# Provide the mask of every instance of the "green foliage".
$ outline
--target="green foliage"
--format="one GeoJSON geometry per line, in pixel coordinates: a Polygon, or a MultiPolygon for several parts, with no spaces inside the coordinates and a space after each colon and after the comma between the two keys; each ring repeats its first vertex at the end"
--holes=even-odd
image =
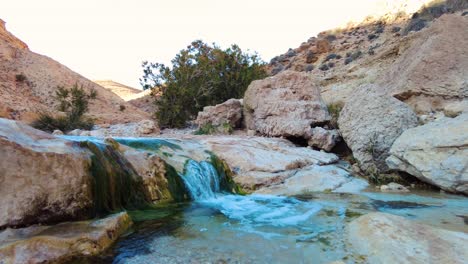
{"type": "Polygon", "coordinates": [[[216,127],[214,127],[211,123],[207,123],[207,124],[201,126],[195,133],[195,135],[207,135],[214,134],[216,131],[216,127]]]}
{"type": "Polygon", "coordinates": [[[197,135],[209,135],[218,133],[223,134],[232,134],[234,130],[233,126],[229,123],[223,123],[222,125],[216,126],[212,125],[211,123],[207,123],[207,124],[201,126],[194,134],[197,135]]]}
{"type": "Polygon", "coordinates": [[[332,118],[330,122],[330,126],[331,126],[334,128],[338,128],[338,121],[339,115],[344,106],[344,103],[339,101],[339,102],[332,103],[328,105],[327,104],[328,111],[330,114],[332,118]]]}
{"type": "Polygon", "coordinates": [[[88,93],[82,88],[75,84],[72,88],[58,87],[56,91],[55,97],[58,102],[58,110],[65,113],[65,116],[55,116],[49,113],[40,113],[38,118],[32,124],[32,126],[38,129],[51,132],[57,129],[63,131],[69,131],[75,129],[84,129],[88,130],[92,128],[94,124],[93,120],[92,120],[83,116],[88,110],[89,101],[95,99],[97,95],[96,91],[92,90],[88,93]]]}
{"type": "Polygon", "coordinates": [[[180,51],[172,61],[172,68],[160,63],[143,62],[143,76],[140,81],[144,89],[155,88],[162,92],[162,96],[154,97],[157,108],[156,116],[161,127],[184,127],[187,121],[195,118],[197,113],[202,110],[204,106],[219,104],[231,98],[241,98],[250,83],[254,80],[263,78],[267,76],[263,62],[258,55],[244,52],[236,44],[224,50],[214,44],[210,45],[198,40],[191,43],[187,48],[180,51]]]}
{"type": "Polygon", "coordinates": [[[16,74],[15,77],[16,81],[19,82],[23,82],[27,80],[27,77],[23,74],[16,74]]]}

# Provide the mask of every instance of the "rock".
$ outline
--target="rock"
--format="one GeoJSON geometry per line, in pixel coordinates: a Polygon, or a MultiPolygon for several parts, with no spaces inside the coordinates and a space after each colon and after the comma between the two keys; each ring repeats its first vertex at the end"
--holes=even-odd
{"type": "Polygon", "coordinates": [[[89,221],[60,223],[54,226],[33,226],[21,229],[6,229],[0,233],[0,263],[68,263],[74,258],[95,256],[102,253],[112,245],[116,241],[118,237],[125,233],[132,224],[130,217],[126,212],[111,215],[103,219],[89,221]]]}
{"type": "Polygon", "coordinates": [[[330,51],[331,50],[331,46],[329,41],[325,39],[320,39],[316,41],[316,48],[318,53],[326,53],[330,51]]]}
{"type": "Polygon", "coordinates": [[[89,173],[89,168],[91,164],[90,153],[82,149],[78,145],[32,128],[19,122],[4,119],[0,119],[0,213],[0,228],[29,225],[39,223],[45,223],[84,218],[93,205],[91,190],[92,179],[89,173]]]}
{"type": "Polygon", "coordinates": [[[392,182],[393,183],[388,183],[390,184],[380,186],[380,190],[383,192],[409,192],[408,188],[400,184],[392,182]]]}
{"type": "Polygon", "coordinates": [[[417,223],[398,216],[382,213],[371,213],[360,217],[350,223],[347,229],[347,234],[348,244],[354,249],[355,254],[362,255],[366,259],[368,263],[409,263],[413,264],[438,263],[468,263],[468,234],[461,232],[456,232],[440,229],[427,225],[417,223]]]}
{"type": "Polygon", "coordinates": [[[247,136],[255,136],[256,135],[256,131],[254,130],[247,130],[247,136]]]}
{"type": "Polygon", "coordinates": [[[444,115],[448,117],[455,117],[459,115],[464,112],[468,112],[468,99],[463,101],[448,103],[444,108],[444,115]]]}
{"type": "MultiPolygon", "coordinates": [[[[171,187],[167,177],[166,164],[162,158],[153,153],[135,149],[118,143],[111,139],[106,139],[107,142],[117,147],[119,151],[131,165],[133,168],[141,178],[144,193],[147,201],[155,203],[163,201],[172,201],[176,200],[173,193],[171,193],[171,187]]],[[[180,195],[182,195],[181,191],[180,195]]]]}
{"type": "Polygon", "coordinates": [[[397,139],[390,150],[391,155],[387,160],[388,166],[392,169],[404,171],[424,181],[439,187],[447,191],[464,193],[468,194],[468,151],[468,112],[455,118],[443,118],[428,124],[407,130],[397,139]]]}
{"type": "Polygon", "coordinates": [[[247,129],[255,130],[262,134],[270,136],[302,137],[309,132],[311,125],[319,125],[330,121],[331,118],[328,112],[327,108],[320,95],[320,89],[313,82],[309,74],[290,71],[284,71],[277,75],[265,79],[252,82],[249,86],[244,97],[244,116],[247,129]]]}
{"type": "Polygon", "coordinates": [[[439,97],[443,99],[456,98],[460,99],[468,97],[468,82],[466,78],[468,75],[468,52],[465,50],[468,45],[468,35],[466,31],[468,21],[463,17],[456,15],[444,15],[433,22],[432,26],[421,32],[410,36],[411,44],[407,49],[402,48],[404,52],[399,56],[382,78],[381,85],[387,88],[389,93],[402,100],[423,95],[434,97],[439,97]]]}
{"type": "Polygon", "coordinates": [[[230,99],[225,102],[221,104],[214,106],[210,106],[204,107],[203,111],[198,113],[195,123],[201,127],[205,125],[210,124],[215,127],[223,126],[228,125],[233,128],[237,128],[241,127],[242,123],[242,105],[241,100],[237,99],[230,99]]]}
{"type": "Polygon", "coordinates": [[[60,130],[54,130],[52,134],[55,135],[64,135],[64,133],[60,130]]]}
{"type": "Polygon", "coordinates": [[[367,187],[368,185],[366,181],[352,176],[346,171],[333,165],[327,165],[325,166],[311,166],[300,170],[292,176],[286,179],[283,183],[258,190],[256,193],[258,193],[291,196],[296,195],[306,194],[314,192],[334,191],[335,192],[357,192],[367,187]]]}
{"type": "Polygon", "coordinates": [[[329,152],[341,139],[341,138],[337,130],[327,130],[323,128],[319,127],[316,127],[311,129],[310,133],[310,137],[308,136],[307,135],[308,141],[308,145],[310,146],[319,148],[329,152]]]}
{"type": "Polygon", "coordinates": [[[392,97],[374,92],[378,87],[372,86],[366,86],[359,89],[354,93],[346,103],[338,118],[338,122],[341,134],[344,140],[351,149],[355,158],[359,161],[361,168],[366,171],[371,170],[386,171],[389,170],[384,160],[389,156],[388,151],[397,137],[404,131],[410,128],[418,125],[417,117],[413,111],[405,104],[392,97]]]}
{"type": "Polygon", "coordinates": [[[104,137],[151,137],[159,134],[160,132],[157,126],[154,121],[150,120],[141,120],[143,121],[121,124],[110,125],[106,127],[99,127],[98,129],[87,131],[77,129],[67,133],[68,135],[81,136],[90,136],[103,138],[104,137]]]}

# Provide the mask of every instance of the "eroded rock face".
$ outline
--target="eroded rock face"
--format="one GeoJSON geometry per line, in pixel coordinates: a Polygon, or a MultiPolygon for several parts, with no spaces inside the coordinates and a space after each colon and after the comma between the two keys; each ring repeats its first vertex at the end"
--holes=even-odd
{"type": "Polygon", "coordinates": [[[258,80],[251,83],[246,92],[244,98],[244,116],[247,129],[254,130],[264,135],[273,136],[286,136],[303,137],[309,131],[311,127],[318,126],[328,122],[331,118],[328,112],[327,108],[320,95],[320,89],[314,83],[309,75],[304,73],[289,71],[285,71],[277,75],[262,80],[258,80]]]}
{"type": "Polygon", "coordinates": [[[95,256],[103,252],[112,245],[120,235],[124,234],[132,224],[130,217],[126,212],[111,215],[103,219],[89,221],[60,223],[54,226],[32,226],[27,228],[17,229],[6,229],[0,233],[0,259],[2,263],[68,263],[73,258],[95,256]]]}
{"type": "Polygon", "coordinates": [[[418,125],[417,117],[413,111],[405,104],[392,97],[375,92],[378,88],[374,86],[368,86],[359,88],[347,102],[340,114],[338,122],[343,139],[351,149],[355,158],[359,161],[361,168],[365,170],[373,170],[386,171],[389,170],[384,160],[389,156],[388,152],[394,141],[404,131],[418,125]]]}
{"type": "Polygon", "coordinates": [[[390,168],[406,172],[424,181],[437,186],[448,191],[468,194],[468,114],[466,113],[454,118],[443,118],[428,124],[407,130],[397,139],[390,150],[391,156],[387,159],[387,163],[390,168]]]}
{"type": "Polygon", "coordinates": [[[57,138],[18,122],[4,119],[0,119],[0,213],[0,228],[11,226],[21,226],[39,223],[47,223],[75,219],[83,219],[93,204],[91,189],[92,180],[89,173],[89,168],[91,164],[90,153],[82,149],[75,143],[57,138]]]}
{"type": "Polygon", "coordinates": [[[242,100],[236,99],[230,99],[225,102],[214,106],[210,106],[204,107],[203,111],[198,113],[196,124],[200,127],[205,125],[210,124],[215,127],[227,125],[231,126],[231,128],[239,128],[242,124],[242,100]]]}
{"type": "Polygon", "coordinates": [[[419,263],[423,264],[428,263],[468,263],[468,236],[466,233],[449,231],[410,221],[398,216],[382,213],[370,213],[355,220],[348,225],[348,243],[353,247],[357,254],[364,256],[369,263],[419,263]]]}

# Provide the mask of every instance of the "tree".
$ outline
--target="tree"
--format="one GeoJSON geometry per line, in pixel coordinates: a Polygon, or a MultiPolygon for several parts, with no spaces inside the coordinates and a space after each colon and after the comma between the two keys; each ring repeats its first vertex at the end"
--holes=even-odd
{"type": "Polygon", "coordinates": [[[184,127],[188,120],[194,119],[197,113],[202,110],[204,106],[219,104],[231,98],[242,98],[249,84],[254,80],[266,77],[265,64],[256,53],[251,54],[242,51],[238,45],[232,45],[224,50],[214,44],[210,45],[205,43],[200,40],[196,40],[187,47],[179,52],[172,61],[172,68],[160,63],[143,62],[143,77],[139,80],[145,90],[150,88],[161,91],[162,95],[154,97],[157,108],[156,116],[161,127],[184,127]]]}
{"type": "Polygon", "coordinates": [[[95,99],[97,95],[96,90],[91,90],[88,94],[82,87],[75,84],[72,88],[66,88],[61,86],[57,87],[55,94],[55,98],[58,102],[58,110],[65,113],[65,116],[55,116],[49,113],[40,113],[39,118],[32,123],[32,126],[38,129],[51,132],[57,129],[63,131],[68,131],[79,128],[88,130],[92,128],[94,124],[93,120],[84,117],[84,114],[88,111],[89,101],[95,99]]]}

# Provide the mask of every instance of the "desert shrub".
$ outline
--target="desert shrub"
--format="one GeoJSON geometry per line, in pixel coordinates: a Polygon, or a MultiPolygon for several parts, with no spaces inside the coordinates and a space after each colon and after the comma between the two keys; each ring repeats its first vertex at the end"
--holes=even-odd
{"type": "Polygon", "coordinates": [[[27,80],[27,77],[23,74],[16,74],[15,76],[16,82],[23,82],[27,80]]]}
{"type": "Polygon", "coordinates": [[[377,34],[369,34],[368,36],[368,40],[371,40],[375,39],[379,37],[377,34]]]}
{"type": "Polygon", "coordinates": [[[412,31],[416,31],[416,32],[421,30],[427,26],[427,21],[423,19],[417,18],[416,19],[412,19],[409,23],[407,27],[405,28],[404,33],[405,35],[412,31]]]}
{"type": "Polygon", "coordinates": [[[124,111],[126,109],[125,105],[121,104],[119,107],[120,112],[121,111],[124,111]]]}
{"type": "Polygon", "coordinates": [[[191,43],[187,48],[180,51],[172,61],[172,67],[157,63],[143,62],[143,76],[140,81],[144,89],[156,87],[162,91],[162,95],[154,98],[158,109],[156,116],[161,127],[184,127],[188,121],[195,118],[198,112],[202,110],[204,106],[219,104],[231,98],[241,98],[251,81],[266,77],[265,64],[256,53],[245,53],[236,44],[226,49],[222,49],[214,44],[210,45],[198,40],[191,43]]]}
{"type": "Polygon", "coordinates": [[[91,90],[88,94],[82,87],[75,84],[72,88],[58,87],[56,91],[55,98],[58,102],[58,106],[57,109],[66,115],[56,115],[49,113],[39,113],[39,117],[31,124],[35,128],[46,131],[51,132],[55,130],[68,131],[75,129],[84,129],[88,130],[92,128],[94,124],[93,120],[84,116],[84,115],[88,110],[89,101],[95,99],[97,95],[96,90],[91,90]]]}
{"type": "Polygon", "coordinates": [[[329,66],[326,64],[322,64],[319,68],[320,70],[325,71],[329,70],[329,66]]]}
{"type": "Polygon", "coordinates": [[[344,62],[345,66],[346,65],[352,62],[354,60],[350,57],[347,57],[344,62]]]}
{"type": "Polygon", "coordinates": [[[333,59],[337,58],[337,54],[333,53],[326,56],[328,57],[325,58],[325,62],[326,62],[333,59]]]}
{"type": "Polygon", "coordinates": [[[328,111],[331,116],[330,126],[333,128],[337,129],[338,127],[338,121],[339,115],[344,106],[344,103],[340,101],[333,103],[331,103],[327,105],[328,111]]]}
{"type": "Polygon", "coordinates": [[[313,71],[314,67],[314,65],[310,64],[309,64],[305,66],[305,70],[306,72],[310,72],[313,71]]]}

